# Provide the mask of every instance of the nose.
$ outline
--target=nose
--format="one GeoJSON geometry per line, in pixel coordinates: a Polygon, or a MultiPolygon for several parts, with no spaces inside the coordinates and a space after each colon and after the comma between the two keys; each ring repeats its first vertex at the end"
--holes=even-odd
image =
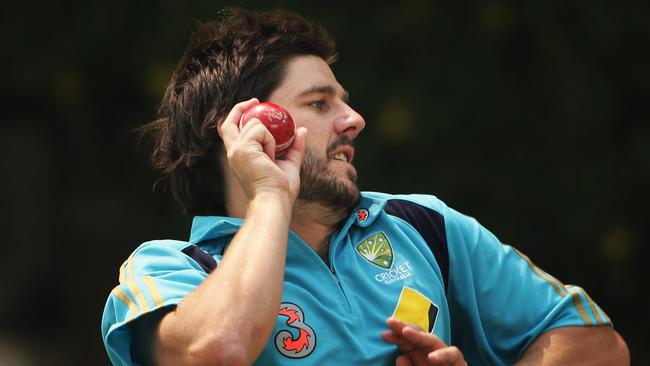
{"type": "Polygon", "coordinates": [[[335,124],[336,132],[339,134],[347,134],[351,139],[355,139],[358,135],[365,127],[365,121],[363,117],[355,110],[345,103],[343,112],[339,118],[338,117],[335,124]]]}

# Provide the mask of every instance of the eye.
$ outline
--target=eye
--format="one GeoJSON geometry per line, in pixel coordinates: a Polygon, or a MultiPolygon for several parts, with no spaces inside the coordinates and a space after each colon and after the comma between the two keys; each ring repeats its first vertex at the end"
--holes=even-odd
{"type": "Polygon", "coordinates": [[[326,104],[325,101],[321,100],[317,100],[317,101],[310,102],[308,105],[319,110],[323,110],[326,108],[326,104]]]}

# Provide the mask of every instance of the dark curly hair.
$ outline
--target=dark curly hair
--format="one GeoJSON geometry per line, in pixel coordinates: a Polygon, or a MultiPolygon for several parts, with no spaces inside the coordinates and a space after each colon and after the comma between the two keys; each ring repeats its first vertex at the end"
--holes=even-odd
{"type": "Polygon", "coordinates": [[[141,128],[142,133],[152,138],[152,149],[151,158],[153,165],[163,173],[163,180],[189,217],[197,215],[225,215],[224,179],[219,158],[223,144],[216,130],[217,121],[226,116],[236,103],[255,97],[265,101],[284,78],[286,65],[293,57],[301,55],[317,55],[330,64],[336,59],[335,42],[323,27],[308,21],[300,15],[281,10],[252,12],[237,7],[224,10],[221,20],[200,25],[193,34],[164,94],[156,119],[141,128]]]}

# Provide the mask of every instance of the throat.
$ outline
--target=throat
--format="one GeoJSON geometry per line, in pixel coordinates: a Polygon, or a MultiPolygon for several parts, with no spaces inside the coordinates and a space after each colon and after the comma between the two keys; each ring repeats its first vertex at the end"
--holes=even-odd
{"type": "Polygon", "coordinates": [[[314,202],[298,199],[294,206],[290,228],[295,233],[329,266],[329,257],[330,239],[342,223],[342,215],[320,204],[314,202]]]}
{"type": "Polygon", "coordinates": [[[329,268],[329,237],[324,240],[315,248],[314,249],[319,256],[325,263],[329,268]]]}

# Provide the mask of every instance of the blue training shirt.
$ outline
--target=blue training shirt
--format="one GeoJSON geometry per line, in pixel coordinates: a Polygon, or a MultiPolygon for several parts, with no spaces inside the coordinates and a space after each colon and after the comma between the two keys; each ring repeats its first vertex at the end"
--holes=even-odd
{"type": "MultiPolygon", "coordinates": [[[[385,321],[391,315],[436,334],[447,344],[458,346],[469,364],[509,365],[519,359],[534,340],[548,330],[565,326],[611,325],[611,321],[580,287],[565,285],[537,267],[523,254],[504,244],[476,221],[448,207],[434,196],[418,195],[392,195],[364,191],[360,203],[340,229],[330,237],[329,266],[304,242],[291,231],[289,235],[283,293],[276,326],[256,365],[393,365],[398,354],[397,347],[383,341],[379,334],[387,328],[385,321]]],[[[223,217],[194,217],[189,241],[157,240],[139,246],[120,268],[119,285],[112,290],[105,307],[102,322],[102,335],[110,360],[116,365],[137,365],[133,325],[150,315],[161,315],[170,310],[201,283],[219,263],[226,248],[242,223],[242,219],[223,217]]]]}

